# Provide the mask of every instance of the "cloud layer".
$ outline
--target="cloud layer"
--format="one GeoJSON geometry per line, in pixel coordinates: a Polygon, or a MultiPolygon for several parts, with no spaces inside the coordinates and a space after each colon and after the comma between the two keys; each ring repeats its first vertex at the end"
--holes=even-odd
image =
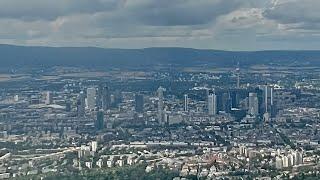
{"type": "Polygon", "coordinates": [[[57,0],[53,1],[35,0],[22,1],[18,0],[0,0],[0,43],[27,45],[60,46],[94,46],[116,48],[137,48],[161,46],[172,46],[213,49],[241,50],[280,49],[319,49],[320,41],[320,0],[314,0],[192,0],[70,0],[57,0]]]}

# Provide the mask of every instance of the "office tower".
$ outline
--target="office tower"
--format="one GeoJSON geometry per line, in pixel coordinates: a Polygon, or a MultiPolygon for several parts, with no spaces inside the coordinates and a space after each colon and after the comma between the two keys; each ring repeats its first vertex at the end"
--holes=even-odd
{"type": "Polygon", "coordinates": [[[223,93],[222,96],[222,101],[221,99],[222,103],[222,110],[226,112],[226,113],[230,113],[232,108],[232,101],[231,97],[229,93],[223,93]]]}
{"type": "Polygon", "coordinates": [[[135,111],[139,113],[143,113],[144,109],[144,98],[142,94],[136,94],[135,97],[135,111]]]}
{"type": "Polygon", "coordinates": [[[48,90],[45,94],[46,98],[45,100],[45,104],[48,105],[52,104],[53,98],[52,97],[52,93],[49,91],[48,90]]]}
{"type": "Polygon", "coordinates": [[[90,88],[88,88],[87,91],[87,105],[88,109],[93,110],[95,109],[96,103],[96,88],[92,87],[90,88]]]}
{"type": "Polygon", "coordinates": [[[217,113],[217,98],[216,94],[209,94],[208,99],[208,114],[211,115],[216,115],[217,113]]]}
{"type": "Polygon", "coordinates": [[[165,124],[164,123],[164,109],[163,111],[164,105],[164,101],[163,103],[164,99],[163,94],[165,90],[165,89],[160,86],[157,91],[158,95],[158,120],[161,125],[165,124]]]}
{"type": "Polygon", "coordinates": [[[85,114],[85,96],[83,91],[82,90],[78,96],[77,101],[77,113],[78,117],[83,117],[85,114]]]}
{"type": "Polygon", "coordinates": [[[258,98],[256,93],[249,93],[249,102],[248,113],[253,116],[258,116],[259,114],[259,105],[258,98]]]}
{"type": "Polygon", "coordinates": [[[256,93],[258,98],[259,110],[259,115],[262,115],[264,112],[264,95],[263,90],[259,89],[260,88],[255,88],[254,93],[256,93]]]}
{"type": "Polygon", "coordinates": [[[102,90],[102,107],[104,111],[108,111],[106,110],[110,109],[111,105],[111,96],[109,88],[107,85],[105,85],[102,90]]]}
{"type": "Polygon", "coordinates": [[[234,108],[238,108],[238,102],[237,91],[234,91],[234,90],[230,92],[231,103],[231,107],[234,108]]]}
{"type": "Polygon", "coordinates": [[[239,108],[240,102],[248,97],[248,90],[246,89],[231,89],[230,91],[230,95],[232,102],[232,108],[239,108]]]}
{"type": "Polygon", "coordinates": [[[214,101],[212,102],[214,102],[213,106],[214,104],[213,108],[214,106],[213,110],[214,114],[217,114],[218,112],[218,107],[217,109],[218,105],[217,107],[218,102],[216,101],[218,101],[217,96],[218,95],[214,94],[214,101]]]}
{"type": "Polygon", "coordinates": [[[215,94],[217,99],[217,112],[222,111],[224,111],[224,105],[223,102],[224,104],[223,99],[223,92],[217,92],[216,90],[215,94]]]}
{"type": "Polygon", "coordinates": [[[232,109],[232,101],[230,95],[225,105],[225,110],[223,110],[227,113],[230,113],[232,109]]]}
{"type": "Polygon", "coordinates": [[[117,107],[119,103],[120,104],[122,101],[122,94],[120,90],[115,90],[114,94],[113,95],[113,100],[112,107],[117,107]]]}
{"type": "Polygon", "coordinates": [[[265,106],[264,104],[265,108],[265,113],[269,112],[268,109],[269,109],[268,106],[268,91],[269,89],[267,85],[263,88],[265,88],[264,91],[264,96],[265,106]]]}
{"type": "Polygon", "coordinates": [[[103,90],[104,86],[101,84],[99,84],[97,91],[96,104],[98,109],[103,109],[103,104],[102,106],[103,98],[103,90]]]}
{"type": "Polygon", "coordinates": [[[189,103],[188,95],[186,93],[184,96],[184,111],[187,112],[189,111],[188,105],[189,103]]]}
{"type": "Polygon", "coordinates": [[[97,112],[97,116],[96,120],[95,125],[96,130],[102,130],[104,127],[104,112],[101,110],[97,112]]]}
{"type": "Polygon", "coordinates": [[[273,104],[273,87],[266,85],[263,88],[264,104],[264,108],[265,108],[264,112],[267,113],[271,113],[271,111],[273,104]]]}

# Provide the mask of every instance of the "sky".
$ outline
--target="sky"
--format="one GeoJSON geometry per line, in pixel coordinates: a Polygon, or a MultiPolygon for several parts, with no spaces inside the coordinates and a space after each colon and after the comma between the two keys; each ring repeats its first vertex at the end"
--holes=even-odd
{"type": "Polygon", "coordinates": [[[158,47],[184,47],[202,49],[242,50],[320,50],[320,0],[0,0],[0,43],[31,46],[90,46],[108,48],[135,48],[158,47]]]}

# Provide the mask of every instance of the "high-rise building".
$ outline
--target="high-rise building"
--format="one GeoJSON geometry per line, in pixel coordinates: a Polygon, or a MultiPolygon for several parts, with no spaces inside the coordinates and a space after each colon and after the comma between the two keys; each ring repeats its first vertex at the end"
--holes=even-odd
{"type": "Polygon", "coordinates": [[[292,153],[294,161],[294,164],[297,165],[303,164],[303,153],[298,151],[296,151],[292,153]]]}
{"type": "Polygon", "coordinates": [[[96,88],[92,87],[90,88],[88,88],[87,91],[87,105],[88,109],[93,110],[95,109],[96,105],[96,88]]]}
{"type": "Polygon", "coordinates": [[[83,91],[82,90],[78,96],[77,101],[77,113],[78,117],[83,117],[85,114],[85,96],[83,91]]]}
{"type": "Polygon", "coordinates": [[[267,113],[271,113],[271,111],[273,104],[273,87],[266,85],[261,88],[263,88],[263,92],[264,106],[264,112],[267,113]]]}
{"type": "Polygon", "coordinates": [[[275,162],[276,169],[282,169],[283,167],[283,162],[281,157],[277,156],[275,162]]]}
{"type": "Polygon", "coordinates": [[[157,91],[158,95],[158,118],[159,124],[163,125],[165,121],[164,120],[164,99],[163,94],[165,90],[164,88],[160,86],[157,91]]]}
{"type": "Polygon", "coordinates": [[[103,102],[103,90],[104,86],[101,84],[100,83],[97,90],[96,101],[96,105],[98,109],[103,109],[102,100],[103,102]]]}
{"type": "Polygon", "coordinates": [[[144,109],[144,98],[142,94],[136,94],[135,97],[135,111],[139,113],[143,113],[144,109]]]}
{"type": "Polygon", "coordinates": [[[102,90],[102,107],[104,111],[108,111],[106,110],[110,109],[111,105],[111,96],[109,88],[107,85],[105,85],[102,90]]]}
{"type": "Polygon", "coordinates": [[[184,111],[187,112],[189,111],[189,106],[188,108],[189,101],[188,96],[186,93],[184,96],[184,111]]]}
{"type": "Polygon", "coordinates": [[[113,94],[112,98],[109,99],[112,99],[112,107],[117,107],[122,101],[122,92],[119,90],[115,90],[115,92],[113,94]]]}
{"type": "Polygon", "coordinates": [[[209,94],[208,99],[208,114],[211,115],[216,115],[217,113],[217,98],[216,94],[209,94]]]}
{"type": "Polygon", "coordinates": [[[248,113],[253,116],[258,116],[259,114],[259,103],[258,98],[256,93],[249,93],[249,100],[248,113]]]}
{"type": "Polygon", "coordinates": [[[282,162],[283,168],[285,168],[289,167],[289,163],[290,165],[289,160],[287,156],[283,156],[282,158],[282,162]]]}
{"type": "Polygon", "coordinates": [[[263,90],[262,90],[259,88],[255,88],[254,91],[254,93],[258,94],[257,95],[259,107],[259,113],[261,116],[264,112],[264,97],[263,90]]]}
{"type": "Polygon", "coordinates": [[[95,125],[96,130],[102,130],[104,127],[104,112],[101,110],[97,112],[97,116],[96,120],[95,125]]]}
{"type": "Polygon", "coordinates": [[[96,141],[92,141],[91,144],[91,151],[93,152],[97,152],[98,146],[98,142],[96,141]]]}
{"type": "Polygon", "coordinates": [[[47,91],[45,94],[46,98],[45,99],[45,104],[48,105],[52,104],[53,101],[52,94],[50,91],[47,91]]]}
{"type": "Polygon", "coordinates": [[[234,91],[230,91],[231,105],[232,108],[238,108],[239,101],[238,98],[237,91],[233,90],[234,91]]]}
{"type": "Polygon", "coordinates": [[[230,94],[231,93],[223,93],[222,96],[221,100],[222,102],[222,111],[225,111],[226,113],[230,113],[232,108],[232,100],[230,94]]]}
{"type": "Polygon", "coordinates": [[[294,166],[294,158],[292,154],[289,154],[287,155],[288,159],[288,163],[289,167],[292,166],[294,166]]]}

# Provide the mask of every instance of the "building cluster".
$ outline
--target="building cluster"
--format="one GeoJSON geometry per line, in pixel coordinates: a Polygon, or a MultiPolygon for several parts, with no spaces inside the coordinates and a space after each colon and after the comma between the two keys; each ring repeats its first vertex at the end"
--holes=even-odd
{"type": "Polygon", "coordinates": [[[290,77],[286,83],[277,81],[278,75],[262,76],[256,74],[242,75],[238,68],[234,73],[227,72],[219,74],[209,73],[194,73],[178,72],[150,73],[137,79],[133,77],[119,78],[119,74],[105,78],[94,78],[62,77],[46,80],[37,80],[23,84],[16,84],[0,90],[0,143],[2,148],[0,152],[0,178],[8,178],[57,172],[62,173],[76,173],[88,171],[92,169],[119,168],[126,166],[145,165],[147,173],[160,167],[179,172],[180,178],[195,176],[199,178],[207,178],[223,177],[230,178],[240,176],[244,178],[253,176],[261,178],[281,175],[285,173],[291,176],[298,174],[300,170],[311,172],[318,170],[320,128],[319,124],[320,110],[320,96],[316,90],[292,85],[290,77]],[[244,86],[243,81],[250,82],[244,86]]]}

